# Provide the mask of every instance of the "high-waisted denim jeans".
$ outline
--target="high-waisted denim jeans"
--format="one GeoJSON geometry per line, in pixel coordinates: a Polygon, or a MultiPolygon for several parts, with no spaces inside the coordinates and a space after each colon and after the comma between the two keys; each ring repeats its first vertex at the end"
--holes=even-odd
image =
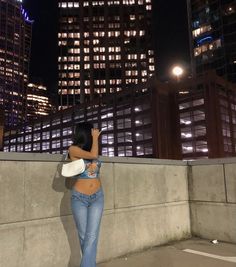
{"type": "Polygon", "coordinates": [[[104,196],[102,186],[97,192],[91,195],[87,195],[79,192],[73,189],[71,196],[71,204],[73,216],[76,224],[77,229],[81,247],[82,257],[80,267],[96,267],[96,258],[98,238],[101,219],[103,211],[104,203],[104,196]]]}

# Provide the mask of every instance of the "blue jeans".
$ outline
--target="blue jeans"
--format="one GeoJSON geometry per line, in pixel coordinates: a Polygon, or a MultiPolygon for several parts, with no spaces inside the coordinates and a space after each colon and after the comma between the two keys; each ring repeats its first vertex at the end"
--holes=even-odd
{"type": "Polygon", "coordinates": [[[103,211],[104,203],[104,197],[103,190],[101,187],[97,192],[91,195],[87,195],[79,192],[73,189],[71,196],[71,204],[72,212],[75,222],[78,233],[81,248],[82,256],[80,267],[96,267],[96,258],[98,238],[101,219],[103,211]]]}

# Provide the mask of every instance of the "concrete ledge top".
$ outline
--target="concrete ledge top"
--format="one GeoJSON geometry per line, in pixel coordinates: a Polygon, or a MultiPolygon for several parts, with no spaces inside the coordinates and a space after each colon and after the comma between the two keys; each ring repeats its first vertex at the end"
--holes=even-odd
{"type": "MultiPolygon", "coordinates": [[[[196,160],[190,161],[174,160],[166,159],[146,158],[124,157],[105,157],[101,156],[100,158],[103,162],[110,163],[139,164],[162,165],[166,165],[185,166],[190,165],[188,166],[207,165],[228,164],[232,164],[236,163],[236,157],[227,158],[207,159],[196,160]]],[[[59,154],[38,153],[12,152],[0,152],[0,161],[38,161],[42,162],[46,161],[47,162],[60,162],[64,161],[65,155],[59,154]]]]}
{"type": "Polygon", "coordinates": [[[236,163],[236,157],[232,157],[228,158],[223,158],[207,159],[202,159],[190,161],[187,161],[187,164],[191,166],[198,165],[209,165],[226,164],[231,164],[236,163]]]}
{"type": "MultiPolygon", "coordinates": [[[[0,161],[36,161],[45,162],[43,161],[52,162],[59,162],[64,161],[65,155],[59,154],[36,153],[27,153],[21,152],[23,153],[15,152],[0,152],[0,161]]],[[[141,164],[162,165],[170,165],[183,166],[187,166],[187,162],[186,162],[179,160],[159,159],[149,158],[145,158],[123,157],[105,157],[101,156],[100,158],[103,162],[110,163],[116,163],[137,164],[141,164]]]]}

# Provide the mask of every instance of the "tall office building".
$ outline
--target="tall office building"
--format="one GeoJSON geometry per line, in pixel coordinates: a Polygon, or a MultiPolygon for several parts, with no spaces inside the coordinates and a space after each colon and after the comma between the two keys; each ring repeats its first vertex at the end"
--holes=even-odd
{"type": "Polygon", "coordinates": [[[22,5],[22,0],[0,0],[0,108],[4,113],[5,128],[14,126],[23,121],[25,117],[26,89],[28,78],[29,62],[31,42],[31,35],[32,23],[22,5]]]}
{"type": "Polygon", "coordinates": [[[190,37],[190,42],[192,63],[193,73],[200,74],[210,69],[216,69],[217,74],[234,83],[236,82],[236,0],[187,0],[188,6],[189,29],[190,37]]]}
{"type": "Polygon", "coordinates": [[[154,61],[154,55],[151,37],[151,24],[152,0],[105,0],[107,1],[82,0],[72,1],[61,0],[57,2],[60,10],[58,41],[60,49],[60,55],[58,59],[59,73],[59,84],[60,106],[64,108],[91,100],[102,94],[107,94],[127,89],[130,86],[144,82],[155,72],[154,61]]]}

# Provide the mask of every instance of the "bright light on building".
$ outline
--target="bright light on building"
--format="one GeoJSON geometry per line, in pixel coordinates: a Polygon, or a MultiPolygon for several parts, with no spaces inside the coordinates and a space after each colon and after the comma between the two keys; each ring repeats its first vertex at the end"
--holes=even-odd
{"type": "Polygon", "coordinates": [[[184,74],[183,73],[184,71],[182,67],[178,66],[174,66],[172,70],[172,73],[175,77],[176,75],[177,80],[179,80],[180,76],[184,74]]]}

